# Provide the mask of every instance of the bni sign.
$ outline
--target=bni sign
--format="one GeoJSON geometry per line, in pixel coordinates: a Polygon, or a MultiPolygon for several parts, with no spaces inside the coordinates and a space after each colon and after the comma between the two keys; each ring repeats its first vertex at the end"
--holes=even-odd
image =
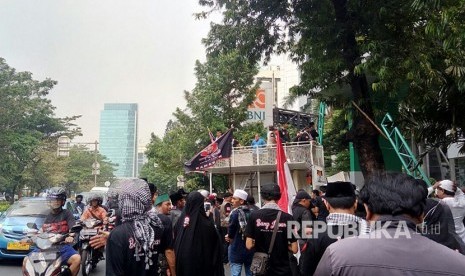
{"type": "Polygon", "coordinates": [[[268,88],[265,82],[256,92],[256,98],[248,108],[247,111],[247,122],[255,122],[262,121],[265,127],[273,124],[272,110],[273,106],[272,103],[271,86],[268,88]]]}

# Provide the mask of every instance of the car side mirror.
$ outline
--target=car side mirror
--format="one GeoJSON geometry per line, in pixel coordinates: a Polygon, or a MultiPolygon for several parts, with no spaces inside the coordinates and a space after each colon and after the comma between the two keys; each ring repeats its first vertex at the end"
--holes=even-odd
{"type": "Polygon", "coordinates": [[[83,228],[84,227],[80,224],[75,224],[70,230],[70,232],[76,233],[81,231],[83,228]]]}
{"type": "Polygon", "coordinates": [[[26,224],[29,229],[39,230],[38,229],[38,228],[36,224],[37,223],[28,223],[26,224]]]}

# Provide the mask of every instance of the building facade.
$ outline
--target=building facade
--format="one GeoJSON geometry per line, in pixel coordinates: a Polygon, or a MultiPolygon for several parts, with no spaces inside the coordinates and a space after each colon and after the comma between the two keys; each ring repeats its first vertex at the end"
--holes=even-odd
{"type": "Polygon", "coordinates": [[[134,103],[106,103],[100,114],[100,152],[109,159],[112,163],[117,165],[116,169],[115,176],[120,177],[137,177],[137,142],[138,120],[138,105],[134,103]]]}

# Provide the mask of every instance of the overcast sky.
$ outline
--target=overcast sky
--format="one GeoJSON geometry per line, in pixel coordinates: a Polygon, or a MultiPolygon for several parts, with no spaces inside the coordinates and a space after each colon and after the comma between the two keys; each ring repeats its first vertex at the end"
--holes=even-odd
{"type": "Polygon", "coordinates": [[[42,80],[48,77],[58,82],[49,97],[56,108],[56,115],[60,117],[76,115],[83,115],[76,123],[82,128],[84,136],[76,140],[85,141],[98,140],[100,113],[105,103],[139,103],[139,139],[146,143],[150,141],[150,133],[162,135],[166,125],[176,107],[184,108],[183,90],[192,90],[195,84],[194,68],[195,60],[204,60],[205,52],[201,40],[209,31],[209,20],[196,20],[192,14],[201,10],[196,0],[77,0],[0,0],[0,57],[4,58],[9,65],[20,71],[31,71],[35,79],[42,80]]]}

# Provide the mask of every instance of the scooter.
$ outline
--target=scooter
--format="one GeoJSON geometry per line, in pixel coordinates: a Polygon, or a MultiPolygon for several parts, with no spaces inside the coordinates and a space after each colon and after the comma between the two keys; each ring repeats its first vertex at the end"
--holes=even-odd
{"type": "Polygon", "coordinates": [[[114,209],[109,209],[109,211],[107,213],[108,221],[105,225],[104,229],[107,231],[109,231],[113,230],[116,226],[117,217],[116,214],[116,210],[114,209]]]}
{"type": "Polygon", "coordinates": [[[101,251],[97,249],[92,248],[89,243],[90,239],[98,234],[99,229],[98,231],[97,227],[102,225],[102,221],[98,220],[94,218],[90,218],[80,222],[80,224],[85,227],[80,231],[79,236],[79,240],[78,245],[79,251],[81,258],[81,272],[83,276],[88,276],[92,270],[97,266],[97,264],[103,256],[101,251]]]}
{"type": "Polygon", "coordinates": [[[28,255],[26,263],[22,268],[23,275],[28,276],[64,276],[71,275],[69,268],[67,264],[62,264],[62,259],[60,253],[60,249],[63,245],[66,237],[71,236],[78,232],[82,229],[82,226],[78,225],[73,226],[68,234],[48,233],[39,233],[36,223],[27,223],[28,228],[26,235],[31,242],[39,249],[34,251],[28,255]]]}

